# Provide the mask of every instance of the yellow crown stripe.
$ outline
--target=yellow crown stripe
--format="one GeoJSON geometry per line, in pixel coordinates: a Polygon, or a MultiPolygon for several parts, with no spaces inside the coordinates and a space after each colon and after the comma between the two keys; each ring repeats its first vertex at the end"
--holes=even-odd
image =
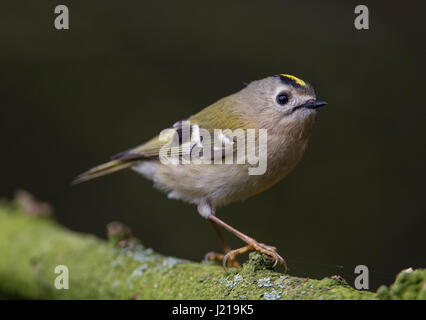
{"type": "Polygon", "coordinates": [[[306,86],[306,83],[302,80],[294,76],[286,74],[280,74],[281,76],[289,78],[293,80],[298,84],[302,86],[306,86]]]}

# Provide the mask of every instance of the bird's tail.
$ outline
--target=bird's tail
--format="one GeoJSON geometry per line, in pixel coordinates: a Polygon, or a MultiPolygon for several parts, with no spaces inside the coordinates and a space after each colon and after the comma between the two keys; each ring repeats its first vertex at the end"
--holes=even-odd
{"type": "Polygon", "coordinates": [[[113,160],[95,167],[81,174],[75,178],[72,182],[73,185],[77,184],[93,179],[112,173],[121,170],[125,169],[134,165],[135,161],[113,160]]]}

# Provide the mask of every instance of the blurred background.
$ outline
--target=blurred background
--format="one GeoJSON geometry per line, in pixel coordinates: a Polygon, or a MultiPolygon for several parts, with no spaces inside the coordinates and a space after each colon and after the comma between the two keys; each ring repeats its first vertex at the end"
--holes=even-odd
{"type": "MultiPolygon", "coordinates": [[[[424,5],[409,1],[402,3],[363,1],[370,9],[370,30],[359,31],[354,28],[354,1],[213,1],[143,1],[110,2],[100,1],[31,1],[15,0],[0,3],[0,132],[2,144],[0,196],[11,198],[17,189],[23,188],[54,205],[56,220],[71,229],[104,237],[106,223],[117,220],[129,225],[144,244],[164,254],[200,261],[208,250],[221,251],[221,246],[209,222],[201,218],[193,206],[172,200],[152,188],[152,184],[132,171],[122,172],[78,186],[69,186],[73,177],[119,152],[144,142],[165,128],[223,97],[239,90],[249,81],[281,73],[293,74],[311,83],[320,99],[328,101],[329,106],[322,110],[314,127],[307,152],[298,167],[282,182],[262,194],[219,210],[217,214],[231,225],[264,243],[276,246],[288,262],[291,274],[316,278],[339,274],[353,286],[355,265],[365,264],[370,268],[370,288],[392,283],[397,272],[406,267],[426,267],[425,216],[425,54],[423,18],[424,5]],[[54,27],[54,7],[61,3],[70,9],[70,30],[57,31],[54,27]]],[[[225,234],[233,248],[243,244],[233,236],[225,234]]]]}

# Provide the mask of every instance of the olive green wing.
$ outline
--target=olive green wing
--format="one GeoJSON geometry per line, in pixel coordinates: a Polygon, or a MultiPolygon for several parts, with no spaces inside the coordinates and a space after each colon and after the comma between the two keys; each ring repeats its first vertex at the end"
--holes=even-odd
{"type": "Polygon", "coordinates": [[[225,129],[234,130],[247,127],[247,123],[243,122],[238,112],[235,108],[236,101],[230,96],[226,98],[222,99],[206,108],[186,120],[177,122],[173,127],[162,131],[159,135],[155,137],[143,144],[120,153],[112,157],[111,161],[93,168],[74,179],[74,184],[100,177],[132,166],[140,161],[149,160],[158,160],[162,151],[165,146],[173,146],[172,152],[179,157],[190,154],[194,147],[203,143],[200,138],[200,132],[202,129],[210,135],[211,150],[210,154],[213,158],[217,153],[224,154],[228,148],[232,148],[232,152],[234,152],[236,136],[227,137],[226,134],[222,134],[218,137],[215,133],[215,129],[225,129]],[[213,145],[214,139],[218,139],[220,143],[213,145]]]}
{"type": "MultiPolygon", "coordinates": [[[[111,158],[114,160],[135,160],[158,159],[161,149],[167,144],[179,141],[179,146],[178,155],[181,156],[190,149],[192,148],[194,143],[198,142],[196,130],[198,126],[198,131],[202,129],[207,130],[210,134],[212,142],[215,137],[214,132],[215,129],[228,129],[232,131],[237,129],[250,127],[246,118],[244,121],[235,106],[239,103],[231,96],[220,100],[187,119],[176,123],[172,127],[162,131],[162,133],[144,144],[121,153],[111,158]]],[[[230,140],[235,141],[237,137],[230,137],[230,140]]]]}

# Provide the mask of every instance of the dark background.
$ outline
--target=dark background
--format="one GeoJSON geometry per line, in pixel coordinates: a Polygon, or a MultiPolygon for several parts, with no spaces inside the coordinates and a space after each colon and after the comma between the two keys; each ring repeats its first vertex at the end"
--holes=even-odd
{"type": "MultiPolygon", "coordinates": [[[[0,196],[11,198],[17,188],[26,189],[55,207],[57,221],[74,230],[105,236],[105,225],[114,219],[128,224],[145,245],[165,254],[200,261],[206,251],[222,249],[209,223],[198,215],[195,207],[167,198],[134,172],[126,171],[75,187],[68,185],[74,176],[119,152],[143,142],[178,120],[183,119],[215,101],[242,88],[243,83],[281,73],[293,74],[311,83],[319,98],[329,102],[329,106],[322,111],[312,133],[309,147],[301,163],[286,179],[271,189],[242,203],[235,203],[218,211],[219,217],[262,242],[276,246],[289,263],[291,274],[316,278],[339,274],[353,284],[355,265],[364,264],[370,268],[371,288],[393,282],[395,273],[406,267],[425,267],[425,120],[424,7],[418,2],[361,2],[370,8],[370,30],[359,31],[354,28],[354,8],[360,2],[344,1],[140,1],[17,1],[0,3],[0,133],[2,142],[0,196]],[[54,7],[64,3],[70,8],[70,30],[60,32],[54,28],[54,7]]],[[[228,233],[227,238],[235,248],[242,243],[228,233]]]]}

